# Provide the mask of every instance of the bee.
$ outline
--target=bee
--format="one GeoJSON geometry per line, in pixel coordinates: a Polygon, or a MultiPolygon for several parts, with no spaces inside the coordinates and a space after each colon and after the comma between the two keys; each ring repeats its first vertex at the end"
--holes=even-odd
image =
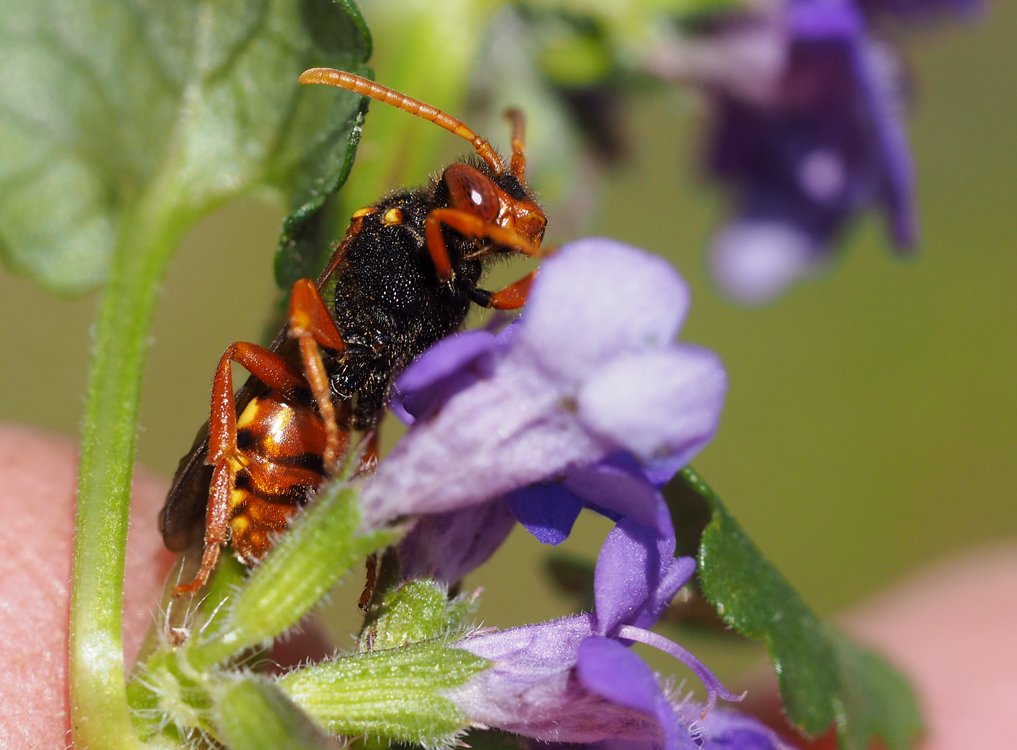
{"type": "Polygon", "coordinates": [[[251,566],[261,560],[298,510],[308,503],[348,449],[353,431],[367,434],[369,454],[376,450],[377,425],[386,408],[394,377],[428,347],[461,327],[472,305],[501,310],[519,309],[525,302],[535,271],[494,292],[478,286],[492,259],[511,254],[539,257],[547,219],[525,180],[524,116],[515,109],[505,113],[511,124],[511,155],[507,164],[487,140],[447,113],[355,74],[319,67],[302,73],[300,83],[329,85],[367,96],[429,121],[471,142],[475,153],[456,160],[422,187],[398,190],[353,213],[345,235],[318,280],[300,279],[291,287],[288,321],[269,347],[235,341],[223,352],[213,378],[210,418],[179,465],[159,520],[165,546],[180,552],[203,541],[201,564],[192,582],[175,587],[175,596],[203,588],[227,543],[242,562],[251,566]],[[231,367],[236,361],[252,375],[235,395],[231,367]]]}

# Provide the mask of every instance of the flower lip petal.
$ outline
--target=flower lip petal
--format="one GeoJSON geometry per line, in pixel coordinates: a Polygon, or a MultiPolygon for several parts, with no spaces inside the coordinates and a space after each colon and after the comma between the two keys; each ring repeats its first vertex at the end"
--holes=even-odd
{"type": "MultiPolygon", "coordinates": [[[[661,534],[654,528],[623,519],[609,534],[599,553],[595,570],[595,597],[596,633],[612,637],[620,626],[627,624],[642,627],[651,627],[682,586],[688,581],[695,569],[695,562],[689,558],[673,558],[676,544],[674,530],[669,527],[668,533],[661,534]]],[[[666,507],[661,501],[662,514],[667,515],[666,507]]]]}
{"type": "Polygon", "coordinates": [[[603,367],[585,384],[578,397],[578,411],[581,419],[593,432],[611,440],[644,462],[669,455],[684,464],[710,440],[716,430],[726,390],[726,376],[717,356],[707,350],[687,345],[621,357],[603,367]]]}
{"type": "Polygon", "coordinates": [[[618,704],[653,715],[655,706],[655,700],[659,690],[657,679],[648,665],[625,647],[613,639],[601,636],[592,636],[579,643],[576,661],[577,675],[586,688],[618,704]]]}
{"type": "Polygon", "coordinates": [[[666,345],[675,337],[688,309],[689,293],[684,281],[665,260],[624,244],[604,238],[591,238],[567,244],[542,267],[535,281],[518,333],[516,344],[528,350],[548,374],[570,381],[582,379],[592,369],[624,352],[666,345]]]}
{"type": "Polygon", "coordinates": [[[792,746],[787,744],[774,732],[758,720],[748,715],[718,707],[705,713],[705,707],[689,702],[681,705],[679,710],[687,724],[695,725],[697,734],[701,737],[702,747],[712,750],[795,750],[792,746]]]}
{"type": "Polygon", "coordinates": [[[664,750],[697,749],[697,745],[683,726],[679,732],[679,720],[652,670],[635,654],[616,641],[608,638],[594,636],[584,640],[579,646],[575,673],[586,689],[605,698],[610,702],[627,707],[655,718],[663,737],[664,750]]]}
{"type": "Polygon", "coordinates": [[[655,528],[663,535],[672,531],[669,517],[659,515],[660,497],[655,485],[651,483],[639,464],[627,454],[618,452],[597,463],[569,470],[564,478],[564,488],[583,500],[586,506],[615,521],[626,518],[638,523],[655,528]]]}

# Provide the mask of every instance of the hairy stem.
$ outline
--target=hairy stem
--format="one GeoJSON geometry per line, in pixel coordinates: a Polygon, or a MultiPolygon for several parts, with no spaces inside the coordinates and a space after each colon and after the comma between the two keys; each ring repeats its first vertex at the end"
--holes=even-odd
{"type": "Polygon", "coordinates": [[[109,281],[103,293],[95,325],[93,358],[88,385],[82,431],[77,497],[70,623],[70,658],[69,671],[73,740],[77,748],[123,748],[140,746],[131,727],[126,695],[122,641],[123,584],[128,513],[142,370],[156,293],[167,262],[187,223],[173,207],[172,193],[154,185],[126,208],[111,265],[109,281]]]}

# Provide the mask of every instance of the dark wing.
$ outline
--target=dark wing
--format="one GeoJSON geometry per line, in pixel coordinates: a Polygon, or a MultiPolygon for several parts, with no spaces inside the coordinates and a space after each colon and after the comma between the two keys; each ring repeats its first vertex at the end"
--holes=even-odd
{"type": "MultiPolygon", "coordinates": [[[[181,458],[164,505],[159,514],[159,526],[165,546],[172,551],[181,552],[200,542],[203,538],[204,524],[213,467],[205,463],[209,439],[209,425],[207,421],[200,429],[189,452],[181,458]]],[[[327,266],[316,281],[324,299],[329,299],[330,288],[334,286],[333,277],[350,241],[355,234],[356,221],[335,251],[327,266]]],[[[285,324],[274,338],[269,348],[277,352],[300,369],[299,351],[295,341],[287,336],[285,324]]],[[[268,392],[268,387],[251,375],[236,394],[237,415],[241,413],[251,400],[268,392]]]]}
{"type": "Polygon", "coordinates": [[[207,421],[198,432],[191,450],[181,458],[174,476],[170,491],[159,515],[159,527],[166,547],[175,552],[184,551],[200,541],[203,535],[204,519],[212,473],[212,467],[203,463],[208,449],[209,425],[207,421]]]}

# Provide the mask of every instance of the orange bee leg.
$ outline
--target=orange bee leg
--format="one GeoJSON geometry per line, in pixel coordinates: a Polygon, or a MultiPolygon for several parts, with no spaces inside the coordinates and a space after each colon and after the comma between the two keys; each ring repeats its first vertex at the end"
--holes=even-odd
{"type": "Polygon", "coordinates": [[[469,237],[490,239],[496,244],[512,248],[530,257],[539,257],[542,253],[541,247],[518,232],[495,224],[467,211],[453,208],[439,208],[430,212],[425,221],[425,235],[427,246],[440,278],[447,281],[452,279],[453,272],[442,232],[442,226],[447,226],[469,237]]]}
{"type": "Polygon", "coordinates": [[[289,315],[289,336],[298,340],[306,380],[317,405],[325,427],[326,439],[323,461],[327,473],[333,473],[340,453],[345,449],[346,433],[341,433],[335,407],[331,397],[328,375],[321,354],[320,345],[335,350],[343,350],[345,345],[333,319],[324,302],[316,285],[310,279],[301,279],[294,283],[291,293],[289,315]]]}
{"type": "Polygon", "coordinates": [[[203,554],[200,568],[191,583],[175,587],[172,595],[177,596],[196,591],[205,585],[218,560],[220,549],[228,540],[228,502],[236,477],[236,461],[240,454],[237,444],[236,407],[231,366],[232,361],[239,363],[253,375],[285,397],[306,386],[304,379],[290,368],[284,359],[277,354],[257,345],[245,342],[235,342],[226,349],[219,361],[213,381],[207,462],[214,467],[206,516],[203,554]]]}
{"type": "Polygon", "coordinates": [[[515,310],[521,308],[527,300],[531,286],[538,272],[534,270],[516,281],[491,294],[486,306],[498,310],[515,310]]]}

